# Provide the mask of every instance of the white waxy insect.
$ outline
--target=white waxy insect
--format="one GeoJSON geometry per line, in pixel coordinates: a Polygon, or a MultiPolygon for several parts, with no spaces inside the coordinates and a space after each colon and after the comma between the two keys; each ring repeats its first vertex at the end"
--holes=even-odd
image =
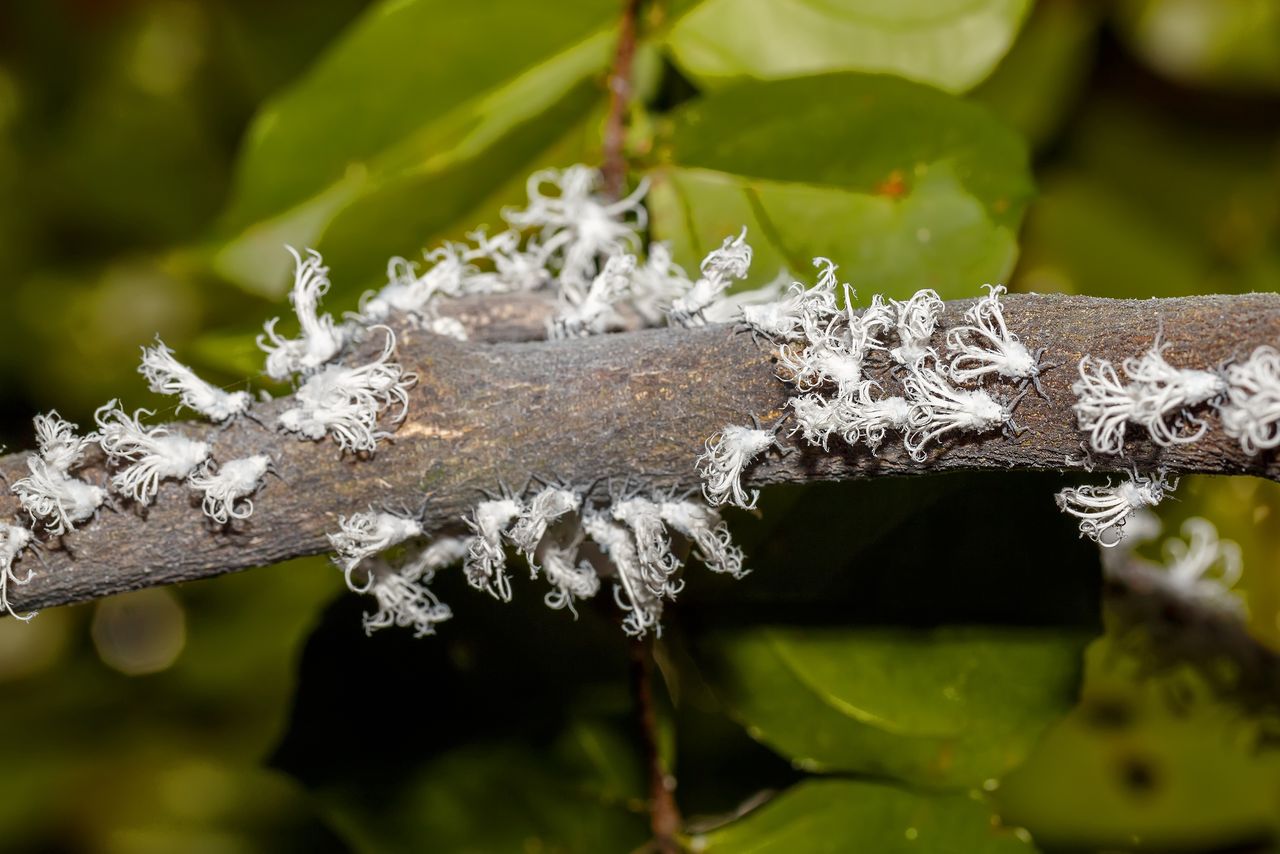
{"type": "Polygon", "coordinates": [[[384,512],[377,512],[371,510],[339,518],[339,532],[327,535],[336,554],[334,560],[335,564],[341,568],[348,588],[357,593],[367,593],[375,581],[368,573],[363,584],[357,584],[352,573],[365,561],[384,551],[423,534],[423,530],[419,521],[384,512]]]}
{"type": "Polygon", "coordinates": [[[509,498],[482,501],[477,505],[471,518],[464,518],[464,522],[475,533],[468,541],[468,549],[464,562],[464,574],[472,587],[486,592],[503,602],[509,602],[512,594],[509,576],[506,571],[506,557],[503,539],[509,529],[522,513],[523,507],[518,501],[509,498]]]}
{"type": "Polygon", "coordinates": [[[553,609],[568,609],[576,619],[577,613],[573,603],[574,599],[584,600],[596,596],[600,587],[600,579],[594,568],[585,560],[579,561],[577,555],[577,543],[568,546],[548,545],[541,553],[541,569],[553,589],[544,596],[544,604],[553,609]]]}
{"type": "Polygon", "coordinates": [[[1163,358],[1164,345],[1158,343],[1142,356],[1124,360],[1124,371],[1136,388],[1134,421],[1144,427],[1157,445],[1166,446],[1195,442],[1205,434],[1208,424],[1191,413],[1193,407],[1221,398],[1227,391],[1227,381],[1217,373],[1203,370],[1175,368],[1163,358]]]}
{"type": "Polygon", "coordinates": [[[278,419],[280,427],[305,439],[318,440],[330,434],[342,450],[353,452],[374,452],[378,439],[392,434],[378,429],[379,415],[393,405],[399,405],[399,412],[391,419],[395,423],[402,421],[407,413],[409,400],[408,391],[417,381],[416,375],[404,371],[401,365],[391,361],[396,343],[394,333],[386,326],[378,326],[386,332],[384,348],[374,361],[358,367],[331,365],[308,378],[295,394],[295,406],[282,412],[278,419]]]}
{"type": "Polygon", "coordinates": [[[1012,406],[1001,402],[982,389],[962,389],[952,386],[941,372],[918,364],[903,380],[909,407],[907,431],[904,437],[904,446],[913,460],[921,463],[927,459],[926,445],[950,433],[980,434],[1003,428],[1007,432],[1013,429],[1012,406]]]}
{"type": "Polygon", "coordinates": [[[622,623],[624,631],[630,636],[643,637],[650,629],[661,635],[660,619],[662,611],[662,600],[650,591],[644,580],[644,575],[633,537],[625,527],[597,512],[584,514],[583,529],[609,559],[615,570],[614,599],[627,614],[622,623]]]}
{"type": "Polygon", "coordinates": [[[158,394],[179,395],[179,409],[185,406],[216,422],[225,421],[247,410],[251,403],[251,397],[247,391],[227,392],[200,378],[192,369],[176,360],[174,353],[157,335],[155,346],[142,348],[142,360],[139,370],[147,380],[151,391],[158,394]]]}
{"type": "Polygon", "coordinates": [[[534,562],[535,552],[551,524],[571,513],[577,512],[581,505],[581,499],[574,491],[555,486],[547,486],[534,495],[510,529],[509,539],[530,563],[532,572],[536,575],[537,567],[534,562]]]}
{"type": "Polygon", "coordinates": [[[92,518],[108,496],[106,490],[98,486],[73,478],[49,465],[40,456],[30,455],[27,461],[30,475],[11,484],[12,492],[17,495],[24,509],[52,535],[59,536],[72,530],[75,526],[92,518]]]}
{"type": "Polygon", "coordinates": [[[1227,435],[1238,440],[1245,453],[1256,454],[1264,450],[1280,447],[1280,352],[1269,346],[1261,346],[1255,349],[1248,360],[1227,367],[1225,372],[1228,385],[1226,403],[1220,408],[1223,428],[1227,435]]]}
{"type": "Polygon", "coordinates": [[[734,545],[728,528],[716,510],[700,502],[688,500],[662,501],[660,508],[661,518],[669,527],[692,542],[698,557],[708,569],[740,579],[750,572],[743,567],[743,552],[738,546],[734,545]]]}
{"type": "Polygon", "coordinates": [[[13,565],[19,554],[31,545],[33,534],[28,528],[0,522],[0,610],[19,620],[30,621],[36,613],[18,614],[9,602],[8,593],[8,583],[25,584],[30,580],[33,570],[29,570],[25,576],[20,576],[14,572],[13,565]]]}
{"type": "Polygon", "coordinates": [[[745,279],[748,274],[752,258],[752,248],[746,241],[746,231],[745,226],[738,236],[726,238],[721,247],[708,254],[701,263],[701,276],[686,293],[682,294],[672,301],[669,317],[672,326],[693,327],[706,325],[706,311],[718,302],[735,279],[745,279]]]}
{"type": "Polygon", "coordinates": [[[610,257],[629,252],[635,254],[640,248],[640,231],[647,225],[647,214],[641,202],[649,186],[643,179],[632,194],[618,201],[608,201],[595,192],[601,181],[598,170],[577,164],[561,171],[552,169],[535,172],[527,181],[528,206],[523,210],[507,209],[502,214],[509,225],[522,230],[537,229],[541,249],[548,259],[559,258],[561,288],[575,291],[578,297],[598,271],[597,260],[599,256],[610,257]],[[542,189],[549,186],[559,191],[554,195],[547,195],[542,189]]]}
{"type": "Polygon", "coordinates": [[[612,506],[612,517],[632,531],[643,582],[654,596],[674,598],[684,585],[674,577],[680,565],[673,553],[658,504],[646,498],[638,496],[615,502],[612,506]]]}
{"type": "Polygon", "coordinates": [[[249,518],[253,513],[254,505],[250,496],[259,489],[272,461],[268,455],[256,455],[245,458],[234,459],[216,466],[207,460],[200,469],[189,476],[188,483],[192,488],[204,494],[202,504],[203,512],[218,524],[226,524],[234,519],[241,520],[249,518]]]}
{"type": "Polygon", "coordinates": [[[263,334],[258,336],[257,345],[266,352],[266,373],[273,379],[284,380],[299,372],[310,373],[337,356],[345,342],[342,329],[336,326],[332,317],[318,312],[319,301],[329,289],[328,268],[323,265],[320,253],[308,249],[305,261],[293,247],[286,247],[295,260],[295,279],[289,295],[302,331],[299,339],[284,339],[274,329],[280,318],[274,318],[265,324],[263,334]]]}
{"type": "Polygon", "coordinates": [[[601,272],[595,276],[580,298],[569,292],[561,292],[566,303],[550,321],[548,327],[549,338],[557,339],[581,337],[605,332],[616,317],[613,306],[629,294],[636,263],[635,257],[631,255],[617,255],[609,258],[601,272]]]}
{"type": "Polygon", "coordinates": [[[81,463],[88,447],[97,442],[99,437],[92,433],[82,437],[76,434],[78,426],[61,418],[57,411],[53,410],[46,414],[37,414],[33,420],[39,455],[50,469],[61,474],[66,474],[81,463]]]}
{"type": "Polygon", "coordinates": [[[1032,353],[1016,334],[1009,332],[1004,318],[1000,297],[1007,291],[1003,285],[987,285],[989,292],[987,296],[979,299],[964,315],[968,323],[950,328],[947,333],[947,344],[949,351],[949,377],[960,383],[980,382],[993,375],[1016,381],[1030,382],[1043,397],[1043,392],[1039,385],[1039,377],[1043,367],[1040,362],[1040,353],[1032,353]]]}
{"type": "Polygon", "coordinates": [[[114,463],[128,463],[111,477],[112,488],[143,505],[148,505],[154,500],[161,481],[167,479],[184,480],[210,456],[209,443],[171,431],[165,426],[144,427],[141,423],[141,416],[153,414],[148,410],[138,409],[131,418],[120,408],[114,399],[95,411],[100,445],[114,463]]]}
{"type": "Polygon", "coordinates": [[[896,327],[899,346],[888,351],[895,362],[908,368],[915,367],[930,353],[930,342],[945,305],[933,289],[921,289],[904,303],[893,300],[889,300],[897,314],[896,327]]]}
{"type": "Polygon", "coordinates": [[[1089,485],[1064,489],[1057,494],[1056,501],[1062,511],[1079,519],[1079,528],[1082,535],[1107,548],[1114,547],[1122,541],[1124,524],[1138,509],[1153,507],[1161,502],[1166,494],[1176,488],[1176,480],[1168,481],[1162,471],[1149,478],[1136,475],[1130,479],[1113,486],[1109,481],[1106,485],[1089,485]]]}
{"type": "Polygon", "coordinates": [[[751,428],[729,424],[720,432],[706,441],[704,453],[698,458],[698,471],[704,481],[703,493],[708,503],[719,506],[728,503],[746,509],[754,509],[760,490],[745,491],[741,483],[742,471],[765,450],[776,443],[776,437],[772,431],[751,428]]]}

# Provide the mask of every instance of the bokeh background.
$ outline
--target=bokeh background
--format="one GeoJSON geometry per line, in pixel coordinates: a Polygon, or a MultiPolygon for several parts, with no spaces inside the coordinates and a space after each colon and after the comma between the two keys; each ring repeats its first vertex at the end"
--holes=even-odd
{"type": "MultiPolygon", "coordinates": [[[[12,0],[0,6],[0,306],[0,437],[11,451],[31,446],[30,416],[52,408],[83,425],[107,398],[164,409],[136,376],[138,349],[156,333],[219,382],[263,387],[252,333],[283,308],[289,241],[318,245],[334,268],[333,312],[379,281],[384,260],[497,221],[534,167],[598,161],[607,65],[621,4],[324,0],[306,5],[182,0],[12,0]]],[[[1280,728],[1271,696],[1234,692],[1231,667],[1209,654],[1186,663],[1153,653],[1160,631],[1129,627],[1099,607],[1099,559],[1051,508],[1058,479],[1010,475],[775,490],[763,499],[761,520],[736,519],[756,573],[735,585],[694,578],[659,648],[665,753],[680,779],[679,801],[705,850],[1053,850],[1271,850],[1280,827],[1280,728]],[[747,808],[785,790],[765,812],[747,808]]],[[[756,272],[765,279],[823,249],[865,293],[933,285],[958,297],[1000,278],[1014,290],[1139,297],[1280,290],[1280,3],[1255,0],[982,2],[962,29],[965,3],[781,2],[686,1],[647,7],[628,150],[636,173],[653,177],[654,236],[671,240],[685,265],[745,221],[758,236],[756,272]],[[910,81],[837,77],[735,97],[736,81],[825,73],[885,72],[910,81]],[[971,150],[942,151],[929,177],[885,166],[899,150],[947,146],[951,128],[971,150]]],[[[43,613],[29,625],[0,620],[0,848],[17,851],[220,852],[362,850],[627,851],[644,842],[643,778],[629,725],[624,642],[607,607],[574,623],[540,608],[535,590],[504,610],[444,577],[441,592],[457,614],[439,638],[365,637],[340,575],[319,558],[43,613]]],[[[1249,479],[1188,478],[1161,514],[1171,535],[1188,516],[1206,516],[1244,550],[1248,632],[1263,650],[1280,650],[1280,487],[1249,479]]]]}

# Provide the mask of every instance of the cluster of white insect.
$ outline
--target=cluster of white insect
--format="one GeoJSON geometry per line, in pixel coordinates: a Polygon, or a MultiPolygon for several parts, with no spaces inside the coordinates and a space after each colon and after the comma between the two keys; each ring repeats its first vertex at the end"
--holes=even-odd
{"type": "Polygon", "coordinates": [[[87,450],[98,438],[94,433],[81,437],[76,434],[77,426],[65,421],[55,411],[37,416],[34,421],[39,451],[27,458],[29,476],[13,483],[11,488],[30,517],[52,536],[62,536],[76,525],[91,519],[108,496],[105,489],[72,476],[71,471],[81,465],[87,450]]]}
{"type": "Polygon", "coordinates": [[[1221,400],[1228,391],[1227,380],[1220,373],[1190,368],[1174,368],[1162,355],[1167,346],[1158,342],[1142,356],[1125,359],[1123,369],[1130,382],[1122,382],[1111,362],[1085,355],[1078,364],[1079,378],[1072,386],[1077,399],[1074,406],[1080,430],[1086,434],[1089,449],[1097,454],[1117,455],[1123,452],[1128,423],[1142,426],[1155,444],[1165,447],[1197,441],[1207,431],[1207,423],[1193,413],[1196,407],[1221,400]]]}
{"type": "MultiPolygon", "coordinates": [[[[818,257],[819,278],[811,288],[796,282],[776,300],[743,305],[740,319],[756,334],[769,338],[777,347],[778,376],[800,392],[788,400],[794,429],[808,443],[828,451],[833,435],[852,446],[862,442],[875,454],[890,433],[900,434],[909,457],[923,463],[928,457],[927,446],[948,436],[1014,430],[1013,410],[1021,396],[1005,397],[979,385],[993,380],[1011,384],[1024,393],[1028,383],[1039,389],[1039,375],[1046,367],[1006,325],[1000,300],[1004,286],[994,286],[966,312],[967,323],[952,328],[946,333],[947,357],[939,356],[932,344],[944,307],[936,292],[925,289],[902,302],[877,295],[863,312],[854,311],[850,286],[838,283],[835,264],[818,257]],[[885,381],[867,378],[865,368],[879,354],[887,354],[880,364],[895,367],[900,393],[886,393],[885,381]],[[838,307],[837,290],[843,288],[844,308],[838,307]]],[[[709,439],[698,464],[708,502],[754,508],[758,494],[741,486],[742,471],[775,441],[771,432],[731,424],[709,439]]]]}
{"type": "Polygon", "coordinates": [[[405,515],[370,511],[339,519],[339,531],[329,536],[350,590],[376,596],[380,611],[365,618],[366,631],[393,625],[415,627],[419,635],[434,633],[434,625],[452,614],[426,586],[437,570],[459,561],[468,584],[505,602],[513,597],[512,577],[508,571],[508,549],[513,549],[526,559],[532,581],[543,575],[550,588],[543,600],[550,609],[567,609],[576,617],[575,603],[596,596],[603,580],[612,580],[615,600],[624,613],[623,629],[634,636],[659,631],[664,601],[673,601],[683,586],[681,553],[688,546],[708,569],[737,578],[744,577],[743,556],[718,512],[700,501],[686,498],[616,495],[603,502],[588,503],[581,491],[550,483],[526,498],[508,495],[482,500],[463,521],[471,534],[427,541],[420,522],[405,515]],[[595,550],[582,548],[589,538],[595,550]]]}

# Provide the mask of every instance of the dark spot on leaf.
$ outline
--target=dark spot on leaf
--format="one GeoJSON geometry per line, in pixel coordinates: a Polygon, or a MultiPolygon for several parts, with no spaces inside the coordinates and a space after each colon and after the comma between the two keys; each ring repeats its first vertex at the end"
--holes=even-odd
{"type": "Polygon", "coordinates": [[[1132,725],[1134,718],[1134,711],[1130,704],[1119,698],[1102,698],[1091,701],[1082,708],[1084,718],[1091,727],[1101,730],[1119,730],[1126,729],[1132,725]]]}
{"type": "Polygon", "coordinates": [[[1121,760],[1119,772],[1122,784],[1130,793],[1137,797],[1150,796],[1159,786],[1159,775],[1153,762],[1148,757],[1131,756],[1121,760]]]}

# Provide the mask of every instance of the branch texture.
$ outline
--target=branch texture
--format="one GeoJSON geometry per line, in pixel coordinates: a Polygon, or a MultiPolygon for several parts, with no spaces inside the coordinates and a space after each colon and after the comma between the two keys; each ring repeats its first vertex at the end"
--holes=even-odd
{"type": "MultiPolygon", "coordinates": [[[[197,495],[181,482],[165,482],[154,506],[142,511],[118,499],[90,523],[48,544],[30,582],[9,590],[14,607],[29,610],[82,601],[132,589],[191,580],[325,551],[339,516],[373,507],[421,510],[428,531],[457,531],[463,514],[488,490],[523,487],[530,476],[558,477],[605,497],[609,479],[684,490],[700,486],[694,465],[706,439],[728,424],[775,421],[784,415],[790,388],[775,377],[773,346],[731,326],[645,330],[562,341],[528,340],[545,335],[546,303],[528,296],[460,299],[450,312],[471,330],[473,341],[461,343],[398,323],[400,363],[418,375],[407,419],[371,459],[340,456],[331,441],[299,441],[241,417],[226,427],[186,423],[184,433],[211,442],[217,460],[269,453],[279,473],[254,496],[254,516],[227,528],[215,526],[199,511],[197,495]]],[[[1265,344],[1280,345],[1280,295],[1256,295],[1122,301],[1074,296],[1009,295],[1003,303],[1009,328],[1056,366],[1042,376],[1047,399],[1028,394],[1014,413],[1024,431],[1012,441],[996,434],[945,441],[922,463],[913,462],[894,438],[875,454],[835,442],[829,454],[781,434],[786,453],[769,452],[747,474],[750,485],[981,469],[1069,469],[1067,458],[1081,458],[1081,438],[1072,409],[1076,365],[1084,354],[1116,362],[1147,351],[1160,330],[1170,364],[1210,369],[1265,344]]],[[[1161,449],[1135,432],[1122,457],[1094,459],[1098,471],[1165,468],[1174,473],[1250,474],[1280,481],[1280,462],[1275,451],[1250,456],[1222,432],[1211,410],[1207,435],[1196,443],[1161,449]]],[[[945,328],[959,322],[972,300],[948,303],[933,344],[942,349],[945,328]]],[[[26,474],[25,452],[0,458],[0,472],[11,482],[26,474]]],[[[271,426],[291,399],[254,405],[252,416],[271,426]]],[[[79,477],[101,484],[107,480],[105,461],[98,451],[79,477]]],[[[899,383],[887,366],[867,370],[895,394],[899,383]]],[[[6,493],[0,512],[14,518],[23,513],[15,497],[6,493]]]]}

